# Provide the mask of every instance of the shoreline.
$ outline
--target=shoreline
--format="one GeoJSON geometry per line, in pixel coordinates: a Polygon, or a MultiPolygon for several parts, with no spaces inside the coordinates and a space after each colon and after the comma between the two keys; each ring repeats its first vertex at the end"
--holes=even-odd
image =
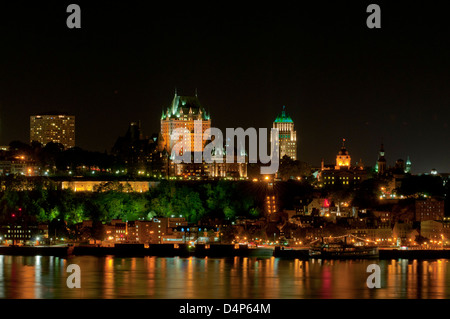
{"type": "MultiPolygon", "coordinates": [[[[152,244],[149,248],[145,248],[143,244],[119,244],[112,247],[84,246],[40,246],[22,247],[0,246],[0,255],[33,256],[55,256],[59,257],[80,256],[86,255],[93,256],[104,256],[111,255],[121,257],[143,257],[147,256],[162,257],[197,257],[201,258],[208,257],[222,258],[229,257],[264,257],[268,258],[273,257],[285,259],[298,259],[305,260],[322,258],[312,258],[309,254],[309,249],[283,249],[267,247],[250,248],[246,245],[241,245],[237,248],[232,244],[223,244],[204,246],[206,245],[198,245],[195,247],[191,247],[185,244],[180,244],[176,246],[172,244],[152,244]]],[[[450,250],[409,250],[387,249],[379,249],[379,256],[370,258],[383,260],[390,259],[406,259],[410,260],[419,259],[450,259],[450,250]]],[[[352,259],[369,259],[362,257],[354,258],[336,258],[341,260],[352,259]]]]}

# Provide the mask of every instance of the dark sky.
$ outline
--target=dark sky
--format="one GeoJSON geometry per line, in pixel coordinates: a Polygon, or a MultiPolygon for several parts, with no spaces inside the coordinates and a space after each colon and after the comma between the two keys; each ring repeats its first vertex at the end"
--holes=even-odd
{"type": "Polygon", "coordinates": [[[249,2],[211,1],[206,4],[194,1],[157,3],[153,1],[138,2],[82,1],[2,1],[0,11],[0,145],[6,145],[13,140],[29,141],[29,118],[31,114],[53,110],[70,112],[76,115],[76,145],[90,150],[109,151],[117,137],[124,134],[130,121],[141,120],[144,132],[149,135],[159,131],[161,110],[171,102],[176,87],[180,95],[193,95],[197,87],[201,103],[211,112],[213,126],[223,129],[227,127],[269,127],[284,105],[293,118],[299,139],[299,159],[318,166],[323,157],[327,163],[332,163],[343,138],[347,138],[347,145],[354,161],[361,159],[368,165],[375,164],[380,143],[384,141],[388,164],[393,165],[396,159],[411,156],[414,173],[428,172],[434,167],[440,172],[450,172],[450,29],[447,10],[433,1],[314,1],[312,5],[297,1],[281,2],[249,2]],[[77,30],[66,28],[66,6],[71,3],[80,4],[82,13],[82,28],[77,30]],[[372,2],[381,6],[382,29],[368,29],[366,25],[366,8],[372,2]]]}

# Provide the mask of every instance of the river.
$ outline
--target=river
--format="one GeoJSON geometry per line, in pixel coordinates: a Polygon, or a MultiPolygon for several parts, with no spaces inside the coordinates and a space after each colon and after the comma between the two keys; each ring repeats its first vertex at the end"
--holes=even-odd
{"type": "Polygon", "coordinates": [[[128,298],[183,299],[300,299],[304,298],[325,299],[386,298],[390,299],[413,298],[450,298],[450,262],[446,259],[422,261],[394,260],[350,260],[338,261],[312,260],[306,261],[272,258],[178,258],[141,257],[135,258],[77,256],[66,258],[38,256],[12,256],[0,255],[0,298],[56,299],[61,298],[128,298]],[[367,266],[372,263],[379,264],[381,272],[381,288],[369,289],[366,284],[367,277],[371,274],[366,272],[367,266]],[[66,271],[68,264],[76,264],[80,266],[81,274],[81,288],[68,288],[66,282],[69,275],[66,271]]]}

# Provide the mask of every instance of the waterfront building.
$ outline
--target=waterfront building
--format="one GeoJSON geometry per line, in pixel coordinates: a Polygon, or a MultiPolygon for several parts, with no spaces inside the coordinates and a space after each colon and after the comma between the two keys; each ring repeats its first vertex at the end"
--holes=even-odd
{"type": "Polygon", "coordinates": [[[429,198],[421,200],[415,200],[415,220],[417,221],[438,220],[442,221],[444,216],[444,200],[437,199],[433,198],[429,198]]]}
{"type": "Polygon", "coordinates": [[[44,224],[24,222],[22,218],[17,221],[11,221],[7,223],[0,225],[0,244],[15,245],[34,244],[41,243],[46,241],[48,237],[48,225],[44,224]]]}
{"type": "Polygon", "coordinates": [[[439,246],[442,244],[444,236],[443,237],[444,231],[444,226],[442,221],[430,220],[420,221],[420,235],[423,237],[427,238],[430,242],[429,244],[436,244],[434,245],[439,246]]]}
{"type": "Polygon", "coordinates": [[[75,116],[65,113],[52,112],[50,113],[44,113],[30,116],[30,142],[36,141],[45,146],[49,142],[59,143],[63,145],[65,149],[71,148],[75,146],[75,116]]]}
{"type": "Polygon", "coordinates": [[[349,229],[349,233],[358,237],[363,238],[372,242],[380,246],[392,246],[393,230],[389,225],[384,227],[360,228],[349,229]]]}
{"type": "Polygon", "coordinates": [[[397,222],[394,224],[393,231],[393,244],[398,245],[396,246],[403,245],[410,245],[411,242],[415,241],[418,235],[419,235],[419,231],[413,227],[413,223],[411,222],[397,222]]]}

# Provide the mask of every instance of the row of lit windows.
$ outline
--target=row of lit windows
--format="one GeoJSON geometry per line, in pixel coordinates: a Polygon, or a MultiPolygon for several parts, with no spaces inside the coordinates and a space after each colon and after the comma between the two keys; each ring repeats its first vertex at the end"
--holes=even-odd
{"type": "Polygon", "coordinates": [[[7,234],[6,233],[5,238],[31,238],[31,235],[14,234],[7,234]]]}
{"type": "MultiPolygon", "coordinates": [[[[27,231],[21,230],[8,230],[8,233],[11,233],[9,232],[14,233],[23,233],[27,232],[27,231]]],[[[28,232],[29,233],[32,231],[30,230],[28,230],[28,232]]]]}
{"type": "MultiPolygon", "coordinates": [[[[342,184],[346,185],[350,183],[348,181],[344,181],[343,180],[342,184]]],[[[334,186],[335,182],[333,181],[331,182],[325,182],[325,184],[333,184],[334,186]]]]}
{"type": "MultiPolygon", "coordinates": [[[[333,177],[327,176],[323,177],[326,179],[333,179],[333,180],[335,179],[333,175],[333,177]]],[[[339,179],[347,180],[350,178],[348,177],[339,177],[339,179]]],[[[352,179],[358,179],[358,180],[362,178],[360,177],[355,177],[352,179]]]]}

